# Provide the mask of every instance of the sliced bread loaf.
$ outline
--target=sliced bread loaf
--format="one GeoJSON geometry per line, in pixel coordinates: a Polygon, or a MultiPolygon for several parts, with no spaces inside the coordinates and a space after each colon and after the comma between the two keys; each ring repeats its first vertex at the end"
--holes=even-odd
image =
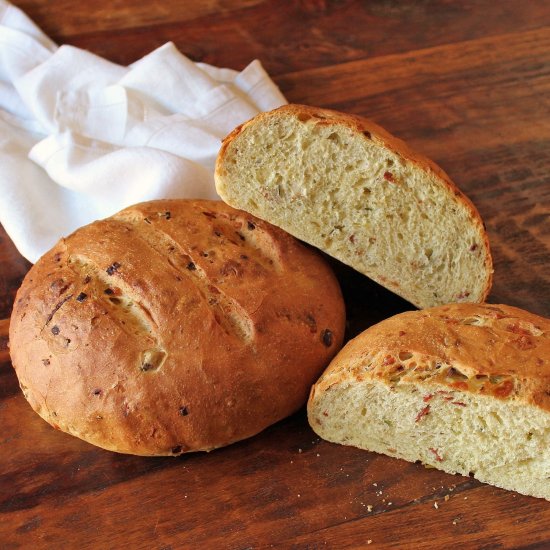
{"type": "Polygon", "coordinates": [[[482,220],[470,200],[452,184],[448,176],[431,161],[414,153],[402,142],[368,120],[328,110],[298,105],[288,105],[260,115],[233,131],[224,141],[217,160],[216,183],[218,193],[228,204],[251,213],[276,225],[349,265],[419,307],[426,307],[458,301],[481,302],[486,298],[492,282],[492,263],[487,237],[482,220]]]}
{"type": "Polygon", "coordinates": [[[516,308],[500,305],[451,304],[425,310],[400,314],[371,327],[346,345],[335,358],[312,390],[308,404],[308,419],[315,432],[324,439],[412,461],[418,461],[450,473],[472,474],[479,480],[499,487],[550,500],[550,321],[516,308]]]}

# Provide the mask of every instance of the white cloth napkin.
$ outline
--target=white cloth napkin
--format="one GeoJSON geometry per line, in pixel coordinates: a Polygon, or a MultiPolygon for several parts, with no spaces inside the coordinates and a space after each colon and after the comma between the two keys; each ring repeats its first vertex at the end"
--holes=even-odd
{"type": "Polygon", "coordinates": [[[260,112],[285,104],[285,99],[256,59],[241,72],[192,62],[169,42],[128,67],[117,65],[86,51],[69,46],[58,47],[20,10],[4,0],[0,0],[0,221],[22,255],[33,263],[61,237],[90,222],[110,215],[126,206],[154,198],[218,198],[214,188],[213,169],[221,139],[235,127],[260,112]]]}

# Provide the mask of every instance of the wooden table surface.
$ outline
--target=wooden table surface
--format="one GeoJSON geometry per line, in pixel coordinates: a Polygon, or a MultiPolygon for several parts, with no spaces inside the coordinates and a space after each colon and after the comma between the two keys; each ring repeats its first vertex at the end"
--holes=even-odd
{"type": "MultiPolygon", "coordinates": [[[[209,0],[205,1],[15,0],[54,41],[81,47],[125,65],[170,40],[193,60],[241,69],[258,57],[289,100],[367,115],[439,163],[477,205],[487,225],[495,261],[495,281],[489,302],[513,304],[550,318],[550,3],[546,0],[322,1],[209,0]]],[[[303,410],[251,439],[208,454],[152,459],[112,454],[52,429],[35,414],[23,398],[8,358],[0,356],[0,548],[334,548],[448,548],[550,548],[550,503],[375,454],[322,442],[308,427],[303,410]]],[[[347,268],[335,265],[345,292],[350,321],[348,335],[409,306],[347,268]]],[[[29,266],[0,231],[0,318],[9,317],[14,294],[29,266]]]]}

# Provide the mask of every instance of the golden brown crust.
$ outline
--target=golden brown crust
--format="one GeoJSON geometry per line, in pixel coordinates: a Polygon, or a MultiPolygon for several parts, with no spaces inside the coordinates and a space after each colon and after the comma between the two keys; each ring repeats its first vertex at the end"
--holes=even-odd
{"type": "Polygon", "coordinates": [[[461,303],[442,306],[397,315],[371,327],[347,344],[335,358],[312,390],[311,395],[325,391],[332,385],[350,380],[374,380],[390,384],[408,382],[424,385],[427,390],[432,385],[477,394],[489,395],[504,400],[512,400],[538,406],[550,412],[550,320],[511,306],[461,303]]]}
{"type": "MultiPolygon", "coordinates": [[[[492,286],[493,274],[493,265],[488,238],[483,221],[472,201],[452,182],[450,178],[439,166],[429,159],[411,150],[406,143],[392,135],[380,126],[366,118],[355,115],[347,114],[332,110],[297,104],[288,104],[269,112],[263,113],[234,129],[223,141],[216,163],[216,174],[219,179],[223,177],[226,152],[232,141],[250,125],[255,124],[265,118],[276,116],[294,115],[304,122],[311,118],[320,119],[322,124],[344,126],[365,137],[379,143],[396,154],[418,166],[421,170],[432,173],[449,191],[449,196],[455,201],[463,204],[469,213],[472,224],[477,227],[479,237],[486,251],[485,269],[487,277],[479,302],[484,301],[488,296],[492,286]]],[[[391,287],[393,291],[399,293],[398,284],[387,284],[383,282],[386,286],[391,287]]]]}
{"type": "Polygon", "coordinates": [[[120,452],[147,455],[161,455],[216,448],[250,436],[298,409],[305,401],[310,386],[342,344],[345,319],[343,302],[336,279],[321,257],[276,227],[219,202],[205,201],[165,200],[135,205],[108,219],[86,226],[60,242],[31,269],[17,295],[10,326],[11,356],[23,391],[34,409],[51,424],[101,447],[120,452]]]}

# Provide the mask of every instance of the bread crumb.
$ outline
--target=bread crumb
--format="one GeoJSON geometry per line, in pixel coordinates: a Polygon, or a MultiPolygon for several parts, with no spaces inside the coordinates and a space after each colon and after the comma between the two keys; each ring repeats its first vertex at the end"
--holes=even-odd
{"type": "Polygon", "coordinates": [[[302,449],[300,447],[298,450],[299,453],[302,453],[302,449]]]}
{"type": "Polygon", "coordinates": [[[368,506],[367,504],[367,510],[368,512],[372,512],[373,508],[373,505],[369,504],[368,506]]]}
{"type": "Polygon", "coordinates": [[[434,508],[436,509],[440,508],[439,507],[437,502],[434,502],[434,508]]]}
{"type": "Polygon", "coordinates": [[[447,501],[451,498],[450,497],[447,493],[447,495],[445,495],[444,500],[447,501]]]}
{"type": "Polygon", "coordinates": [[[368,545],[372,544],[372,539],[368,539],[367,542],[368,545]]]}

